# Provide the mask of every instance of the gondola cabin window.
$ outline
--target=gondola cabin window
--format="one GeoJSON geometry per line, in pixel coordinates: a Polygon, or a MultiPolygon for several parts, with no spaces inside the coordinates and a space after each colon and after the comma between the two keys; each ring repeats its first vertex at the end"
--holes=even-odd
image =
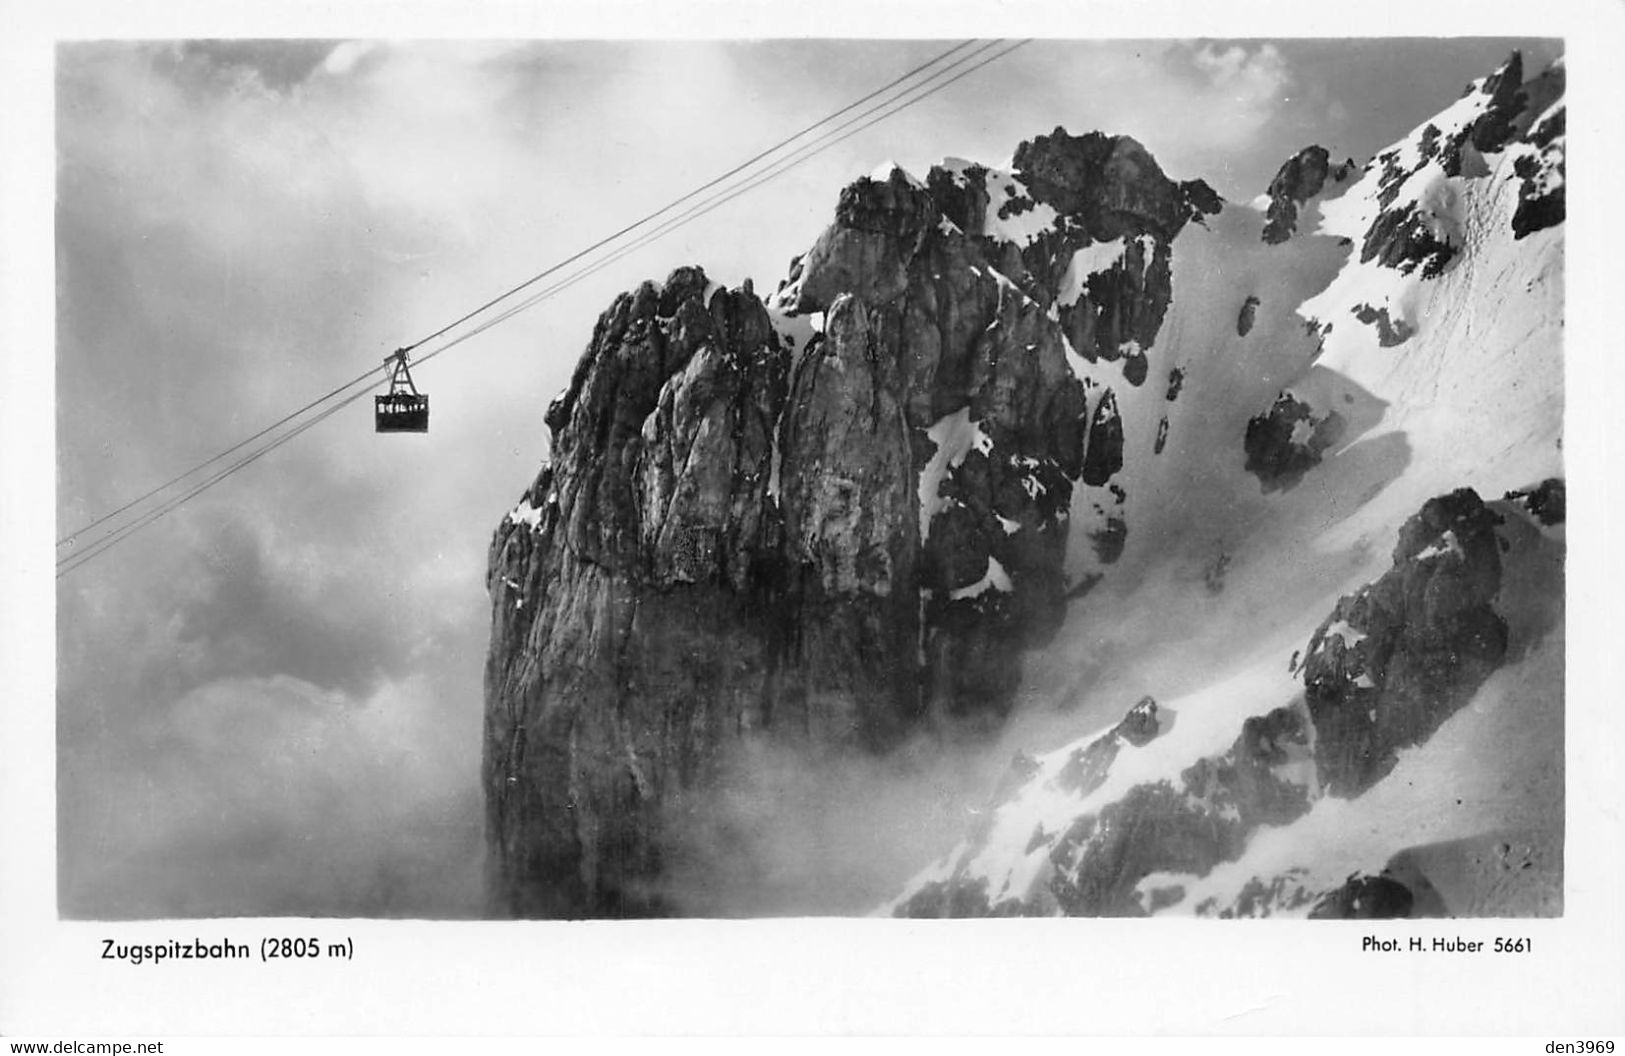
{"type": "Polygon", "coordinates": [[[428,432],[428,400],[425,394],[401,393],[375,396],[375,426],[377,432],[428,432]]]}
{"type": "Polygon", "coordinates": [[[428,429],[428,396],[417,391],[410,375],[406,349],[399,349],[384,361],[392,364],[389,393],[375,396],[375,431],[379,433],[410,432],[426,433],[428,429]]]}

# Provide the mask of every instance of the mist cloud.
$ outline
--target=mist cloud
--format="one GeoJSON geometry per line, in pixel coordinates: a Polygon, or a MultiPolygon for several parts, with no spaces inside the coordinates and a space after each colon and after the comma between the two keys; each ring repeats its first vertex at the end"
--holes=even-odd
{"type": "MultiPolygon", "coordinates": [[[[96,778],[121,789],[119,810],[67,814],[82,830],[64,849],[63,912],[72,917],[189,917],[223,915],[476,915],[479,910],[480,843],[472,788],[457,773],[471,763],[466,751],[438,752],[429,688],[419,681],[386,684],[364,699],[279,675],[216,681],[191,691],[134,725],[121,752],[99,757],[96,778]]],[[[78,798],[70,786],[63,797],[71,806],[78,798]]]]}
{"type": "Polygon", "coordinates": [[[297,669],[314,686],[355,695],[365,694],[385,672],[400,673],[408,654],[407,628],[395,627],[387,614],[367,611],[377,599],[357,596],[342,571],[306,581],[268,568],[261,542],[244,526],[227,524],[204,556],[207,573],[203,595],[182,610],[177,647],[198,657],[202,673],[217,677],[270,676],[297,669]]]}

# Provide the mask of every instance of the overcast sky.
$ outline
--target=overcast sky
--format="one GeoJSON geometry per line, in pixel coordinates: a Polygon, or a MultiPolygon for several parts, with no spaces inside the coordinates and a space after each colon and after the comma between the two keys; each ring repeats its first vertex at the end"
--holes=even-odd
{"type": "MultiPolygon", "coordinates": [[[[490,532],[534,475],[546,445],[542,416],[614,293],[688,262],[733,285],[750,275],[765,292],[829,219],[840,187],[890,157],[919,172],[947,154],[1002,164],[1020,140],[1057,127],[1135,135],[1174,178],[1202,177],[1235,201],[1257,196],[1285,156],[1312,142],[1362,161],[1444,106],[1519,46],[1532,73],[1559,52],[1555,41],[1036,42],[427,365],[417,379],[433,401],[429,436],[375,436],[366,404],[354,405],[59,583],[60,892],[69,915],[356,913],[436,915],[475,912],[480,851],[479,732],[487,611],[483,574],[490,532]]],[[[941,51],[946,42],[387,44],[299,42],[67,44],[58,51],[58,520],[62,535],[242,438],[523,279],[660,206],[941,51]]]]}

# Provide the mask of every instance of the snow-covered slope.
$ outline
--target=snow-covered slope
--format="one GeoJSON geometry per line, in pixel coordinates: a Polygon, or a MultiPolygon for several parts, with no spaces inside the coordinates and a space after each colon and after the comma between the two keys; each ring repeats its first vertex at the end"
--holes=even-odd
{"type": "MultiPolygon", "coordinates": [[[[1154,251],[1171,255],[1171,297],[1154,342],[1123,351],[1150,361],[1147,383],[1113,386],[1123,457],[1109,485],[1075,490],[1067,571],[1075,583],[1095,584],[1048,648],[1030,659],[1023,690],[1035,717],[1010,731],[1013,767],[960,845],[925,869],[881,912],[920,915],[1007,913],[1371,914],[1405,912],[1476,914],[1560,912],[1562,807],[1562,286],[1563,74],[1561,63],[1526,83],[1518,56],[1357,172],[1307,151],[1291,161],[1265,197],[1183,226],[1170,245],[1135,253],[1131,239],[1087,245],[1068,266],[1061,294],[1132,253],[1148,266],[1154,251]],[[1114,520],[1118,554],[1096,543],[1114,520]]],[[[1034,212],[1008,239],[1033,239],[1034,212]]],[[[1014,177],[987,173],[990,196],[1014,177]]]]}

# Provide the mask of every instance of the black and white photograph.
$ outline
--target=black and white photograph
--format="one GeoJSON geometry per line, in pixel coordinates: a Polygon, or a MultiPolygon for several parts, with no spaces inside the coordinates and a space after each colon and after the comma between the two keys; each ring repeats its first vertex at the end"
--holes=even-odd
{"type": "MultiPolygon", "coordinates": [[[[33,521],[54,526],[55,574],[36,605],[7,604],[45,681],[24,696],[36,786],[26,812],[55,854],[29,863],[53,928],[110,950],[107,979],[159,974],[154,943],[299,933],[330,960],[365,935],[446,935],[542,961],[552,936],[622,947],[827,927],[863,942],[1062,942],[1094,958],[1195,929],[1202,950],[1335,946],[1338,962],[1405,975],[1483,957],[1559,984],[1552,956],[1594,965],[1573,1005],[1618,1028],[1619,951],[1569,952],[1601,896],[1590,863],[1619,851],[1618,746],[1617,701],[1570,667],[1566,615],[1596,593],[1604,569],[1569,557],[1567,480],[1598,488],[1595,367],[1618,342],[1568,334],[1569,303],[1610,279],[1569,273],[1565,154],[1571,18],[1546,31],[1294,34],[1098,34],[1076,19],[1049,35],[973,36],[905,20],[884,33],[454,34],[61,33],[43,49],[45,215],[43,346],[16,358],[44,384],[33,521]]],[[[1395,1008],[1381,1022],[1398,1035],[1437,1021],[1395,1008]]],[[[1230,1032],[1190,1011],[1185,1032],[1230,1032]]]]}

